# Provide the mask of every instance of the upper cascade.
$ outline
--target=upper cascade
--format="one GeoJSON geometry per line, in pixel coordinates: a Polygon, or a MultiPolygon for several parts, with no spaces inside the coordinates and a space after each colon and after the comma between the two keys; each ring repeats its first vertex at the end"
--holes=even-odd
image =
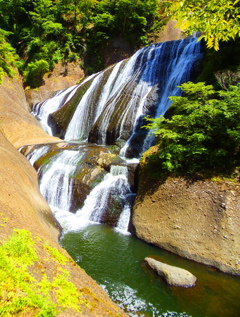
{"type": "Polygon", "coordinates": [[[169,96],[175,96],[181,93],[178,86],[185,82],[193,79],[197,74],[202,57],[201,43],[195,38],[188,38],[182,40],[153,44],[137,51],[130,59],[121,61],[101,72],[88,77],[80,84],[59,92],[49,100],[34,106],[33,113],[41,122],[49,133],[58,135],[67,141],[74,140],[80,140],[103,145],[121,144],[125,146],[124,155],[128,157],[138,157],[144,149],[144,140],[148,132],[141,128],[146,115],[154,116],[164,115],[170,104],[169,96]]]}

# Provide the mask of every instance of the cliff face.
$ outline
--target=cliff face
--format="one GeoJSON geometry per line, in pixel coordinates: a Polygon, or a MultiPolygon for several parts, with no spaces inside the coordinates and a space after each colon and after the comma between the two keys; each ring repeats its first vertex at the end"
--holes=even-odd
{"type": "Polygon", "coordinates": [[[13,80],[6,77],[3,79],[3,83],[0,86],[0,131],[6,138],[14,147],[18,148],[26,144],[36,144],[48,142],[56,142],[60,140],[50,136],[42,130],[41,126],[38,122],[29,112],[28,106],[23,88],[19,77],[17,73],[13,80]]]}
{"type": "Polygon", "coordinates": [[[60,63],[56,64],[52,72],[45,74],[43,78],[43,82],[41,86],[35,89],[27,89],[25,90],[27,101],[30,107],[36,103],[43,101],[51,97],[56,92],[74,85],[78,82],[84,78],[84,72],[81,68],[78,62],[73,62],[71,63],[60,63]]]}
{"type": "MultiPolygon", "coordinates": [[[[21,82],[19,78],[12,79],[4,78],[3,84],[0,87],[0,181],[1,185],[0,198],[0,239],[1,243],[9,239],[15,229],[24,229],[30,231],[36,242],[38,251],[38,259],[31,270],[39,282],[43,274],[49,281],[53,281],[56,276],[59,276],[59,269],[60,265],[53,256],[49,256],[46,261],[46,249],[41,246],[49,245],[57,249],[69,259],[66,264],[62,265],[62,270],[67,270],[69,273],[68,281],[74,284],[77,290],[79,298],[78,309],[63,307],[64,311],[57,316],[127,316],[109,298],[103,290],[79,267],[73,262],[67,252],[60,247],[58,243],[58,239],[60,231],[60,227],[54,218],[48,204],[39,192],[37,175],[34,169],[23,155],[19,153],[16,149],[25,144],[55,142],[59,139],[48,136],[41,128],[37,121],[29,114],[27,104],[21,82]]],[[[28,310],[31,316],[35,316],[37,312],[33,307],[31,312],[28,310]]],[[[16,296],[21,296],[20,290],[16,296]]]]}
{"type": "Polygon", "coordinates": [[[239,230],[240,222],[240,184],[221,181],[210,181],[206,180],[192,181],[179,178],[169,178],[165,181],[154,186],[152,180],[142,173],[139,180],[139,187],[136,201],[133,213],[133,223],[138,237],[161,248],[168,250],[179,255],[198,262],[213,266],[224,272],[240,275],[240,263],[239,259],[240,249],[240,234],[239,230]]]}

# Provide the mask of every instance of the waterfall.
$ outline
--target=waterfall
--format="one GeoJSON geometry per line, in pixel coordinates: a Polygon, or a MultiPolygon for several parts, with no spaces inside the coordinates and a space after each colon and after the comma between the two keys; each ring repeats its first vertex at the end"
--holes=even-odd
{"type": "Polygon", "coordinates": [[[131,192],[128,181],[127,176],[128,171],[126,166],[122,166],[112,165],[109,173],[107,173],[102,182],[95,186],[86,199],[82,208],[79,209],[75,214],[69,212],[71,203],[71,176],[74,171],[74,167],[80,159],[78,151],[71,151],[67,150],[57,154],[53,160],[45,166],[46,170],[44,173],[41,168],[39,173],[43,175],[40,178],[40,190],[52,209],[56,217],[66,232],[78,230],[90,223],[101,223],[104,214],[111,212],[110,200],[114,206],[114,199],[110,196],[115,196],[115,199],[120,200],[121,206],[123,210],[116,226],[122,233],[128,233],[128,228],[130,216],[130,206],[126,198],[131,192]]]}
{"type": "MultiPolygon", "coordinates": [[[[41,157],[48,152],[48,146],[43,146],[41,147],[37,150],[34,151],[27,156],[28,159],[31,164],[34,165],[35,162],[41,157]]],[[[20,150],[21,152],[21,149],[20,150]]]]}
{"type": "Polygon", "coordinates": [[[123,233],[128,233],[128,229],[131,215],[131,206],[129,204],[125,204],[125,205],[120,216],[116,227],[118,231],[122,232],[123,233]]]}
{"type": "Polygon", "coordinates": [[[49,203],[50,207],[55,208],[62,210],[70,210],[71,201],[72,195],[72,188],[71,184],[73,175],[77,164],[83,155],[77,151],[67,150],[69,151],[63,151],[56,155],[55,154],[54,160],[52,160],[46,165],[42,166],[39,172],[42,176],[40,179],[40,190],[42,194],[49,203]]]}
{"type": "Polygon", "coordinates": [[[49,115],[54,112],[56,111],[68,102],[74,95],[77,89],[91,79],[94,75],[93,76],[87,77],[81,84],[77,85],[75,85],[66,89],[56,92],[52,98],[46,100],[46,101],[38,103],[34,105],[31,112],[38,120],[42,126],[45,131],[50,135],[54,135],[51,127],[49,124],[49,115]]]}
{"type": "MultiPolygon", "coordinates": [[[[76,214],[76,218],[83,221],[77,221],[72,225],[72,229],[76,229],[82,223],[88,221],[100,223],[104,212],[108,211],[110,207],[109,202],[110,195],[114,195],[118,197],[121,201],[124,210],[126,204],[125,199],[127,195],[131,193],[128,182],[127,177],[127,166],[118,166],[112,165],[109,173],[104,177],[103,181],[94,188],[87,197],[84,204],[83,208],[79,209],[76,214]]],[[[126,223],[123,229],[127,231],[126,223]]]]}
{"type": "Polygon", "coordinates": [[[121,139],[130,146],[138,139],[138,149],[132,152],[131,157],[139,156],[143,150],[143,146],[146,135],[141,128],[143,117],[147,115],[158,116],[165,113],[171,103],[167,96],[179,95],[181,91],[177,86],[191,79],[196,74],[202,57],[201,44],[196,38],[153,44],[138,51],[129,59],[122,61],[87,79],[83,83],[58,93],[50,99],[34,107],[34,112],[45,128],[51,123],[61,130],[61,135],[66,141],[75,140],[82,140],[99,144],[113,144],[121,139]],[[64,117],[64,124],[59,122],[59,113],[64,117]],[[86,81],[90,86],[85,90],[86,81]],[[77,91],[80,98],[76,101],[77,91]],[[69,107],[62,109],[68,103],[69,107]],[[139,137],[139,133],[144,135],[139,137]]]}
{"type": "MultiPolygon", "coordinates": [[[[73,183],[76,176],[76,169],[83,168],[82,161],[87,167],[94,165],[93,161],[102,161],[99,155],[89,153],[87,162],[84,154],[84,149],[59,148],[39,170],[40,188],[43,195],[53,209],[61,223],[69,229],[74,230],[80,227],[84,223],[93,222],[102,223],[109,217],[114,225],[123,231],[127,231],[131,212],[130,198],[133,194],[129,184],[128,167],[132,165],[125,158],[139,158],[142,152],[150,146],[151,140],[147,135],[148,131],[141,128],[144,123],[144,117],[149,114],[153,117],[164,115],[170,105],[169,96],[181,95],[181,91],[177,86],[192,79],[197,74],[202,57],[201,44],[194,37],[182,40],[153,44],[138,51],[128,60],[124,60],[86,79],[80,84],[56,93],[52,98],[35,106],[33,112],[48,133],[59,132],[66,142],[85,143],[94,143],[101,147],[99,154],[105,146],[107,152],[111,153],[110,145],[118,148],[117,152],[126,161],[124,165],[114,163],[106,167],[104,161],[91,173],[104,170],[105,175],[100,183],[96,182],[80,208],[73,214],[69,215],[73,198],[73,183]],[[122,212],[118,213],[120,206],[122,212]]],[[[46,154],[48,150],[44,147],[31,154],[31,162],[46,154]]]]}
{"type": "Polygon", "coordinates": [[[74,93],[76,89],[76,85],[65,90],[60,91],[55,94],[54,98],[49,99],[43,102],[38,103],[33,106],[31,113],[38,119],[41,124],[43,128],[48,134],[52,135],[52,130],[50,126],[48,124],[48,120],[49,114],[55,111],[60,108],[63,103],[67,102],[67,100],[71,98],[71,97],[74,93]]]}

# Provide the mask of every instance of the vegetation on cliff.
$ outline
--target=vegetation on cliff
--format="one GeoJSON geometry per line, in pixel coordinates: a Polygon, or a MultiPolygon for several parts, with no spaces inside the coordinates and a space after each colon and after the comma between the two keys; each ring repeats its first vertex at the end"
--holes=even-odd
{"type": "Polygon", "coordinates": [[[61,311],[67,308],[72,308],[80,313],[80,305],[78,305],[83,303],[80,299],[81,295],[76,286],[69,281],[69,273],[64,269],[64,265],[70,260],[60,253],[58,250],[51,247],[41,239],[37,237],[33,238],[29,231],[21,229],[22,230],[15,230],[11,238],[0,246],[0,275],[1,279],[0,288],[0,316],[6,317],[21,313],[28,314],[32,311],[35,311],[35,316],[43,317],[48,316],[56,316],[61,311]],[[48,265],[48,258],[54,259],[57,269],[57,273],[51,281],[46,274],[45,269],[48,265]],[[45,250],[44,257],[40,261],[38,255],[38,248],[45,250]]]}
{"type": "Polygon", "coordinates": [[[203,70],[198,79],[196,84],[189,82],[180,86],[183,92],[183,97],[170,97],[173,103],[166,115],[155,119],[147,118],[149,122],[145,127],[153,132],[157,139],[158,151],[148,155],[148,162],[158,166],[160,174],[178,173],[200,173],[206,176],[219,175],[231,175],[240,165],[239,147],[240,143],[240,128],[239,124],[240,114],[239,108],[240,82],[239,68],[240,64],[239,56],[240,14],[239,0],[219,1],[203,0],[197,3],[191,0],[176,1],[169,1],[167,11],[171,18],[177,19],[177,25],[188,35],[194,32],[200,32],[199,40],[204,39],[206,43],[207,48],[203,64],[203,70]]]}
{"type": "Polygon", "coordinates": [[[116,1],[108,0],[17,0],[0,0],[0,76],[3,72],[10,75],[14,59],[18,59],[16,65],[25,78],[26,84],[36,87],[40,85],[43,74],[53,69],[54,65],[59,62],[80,61],[87,74],[103,69],[103,52],[108,43],[115,40],[127,44],[131,48],[132,52],[142,46],[150,43],[155,40],[159,31],[169,18],[176,19],[182,30],[191,35],[194,31],[201,32],[201,36],[207,43],[208,47],[219,48],[219,42],[239,38],[239,9],[239,0],[218,1],[201,0],[197,5],[193,0],[176,1],[140,0],[120,0],[116,1]]]}
{"type": "MultiPolygon", "coordinates": [[[[101,61],[101,52],[107,41],[116,38],[120,38],[130,43],[134,50],[141,45],[145,45],[149,43],[148,37],[161,27],[160,4],[158,0],[120,0],[116,1],[106,0],[57,0],[37,0],[33,1],[29,0],[8,0],[6,1],[0,0],[0,19],[1,41],[8,41],[8,47],[5,46],[4,54],[0,50],[0,55],[6,62],[11,64],[11,60],[5,58],[6,51],[10,54],[14,50],[19,58],[17,65],[19,69],[25,77],[27,84],[34,86],[38,86],[41,82],[41,76],[46,72],[52,69],[55,63],[62,61],[84,60],[85,56],[95,55],[94,65],[90,65],[92,71],[97,71],[103,68],[101,61]]],[[[0,63],[0,69],[5,70],[7,66],[2,67],[0,63]]]]}
{"type": "Polygon", "coordinates": [[[205,175],[231,175],[236,168],[240,166],[240,102],[239,98],[240,92],[240,85],[230,85],[227,90],[223,90],[215,91],[212,85],[206,85],[201,82],[195,84],[190,82],[181,85],[180,87],[186,95],[170,98],[173,102],[169,110],[174,112],[170,118],[164,117],[159,117],[155,119],[148,118],[149,124],[144,127],[151,130],[158,140],[158,151],[154,155],[150,156],[150,160],[160,166],[161,173],[167,173],[171,172],[178,173],[201,173],[205,175]]]}
{"type": "Polygon", "coordinates": [[[15,50],[13,48],[6,40],[6,36],[9,34],[0,29],[0,85],[2,82],[2,77],[5,73],[6,74],[9,76],[13,76],[14,73],[13,68],[15,66],[16,56],[15,50]]]}

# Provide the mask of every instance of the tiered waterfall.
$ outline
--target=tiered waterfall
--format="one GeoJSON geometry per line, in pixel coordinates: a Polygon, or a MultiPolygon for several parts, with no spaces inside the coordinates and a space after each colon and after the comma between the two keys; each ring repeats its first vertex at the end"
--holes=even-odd
{"type": "Polygon", "coordinates": [[[183,40],[154,44],[137,51],[130,59],[122,61],[97,74],[92,75],[79,84],[57,93],[50,99],[35,105],[32,111],[47,132],[60,137],[65,141],[58,145],[37,146],[31,150],[27,149],[29,159],[38,171],[41,191],[66,229],[76,229],[87,221],[106,222],[114,226],[120,226],[123,230],[127,230],[130,214],[132,197],[136,188],[133,173],[136,163],[142,152],[150,146],[152,139],[147,136],[147,131],[141,127],[144,123],[144,118],[147,114],[153,117],[164,115],[170,104],[169,96],[175,96],[180,94],[179,85],[194,78],[197,74],[202,57],[201,44],[194,37],[183,40]],[[69,211],[75,213],[70,215],[69,211]]]}

